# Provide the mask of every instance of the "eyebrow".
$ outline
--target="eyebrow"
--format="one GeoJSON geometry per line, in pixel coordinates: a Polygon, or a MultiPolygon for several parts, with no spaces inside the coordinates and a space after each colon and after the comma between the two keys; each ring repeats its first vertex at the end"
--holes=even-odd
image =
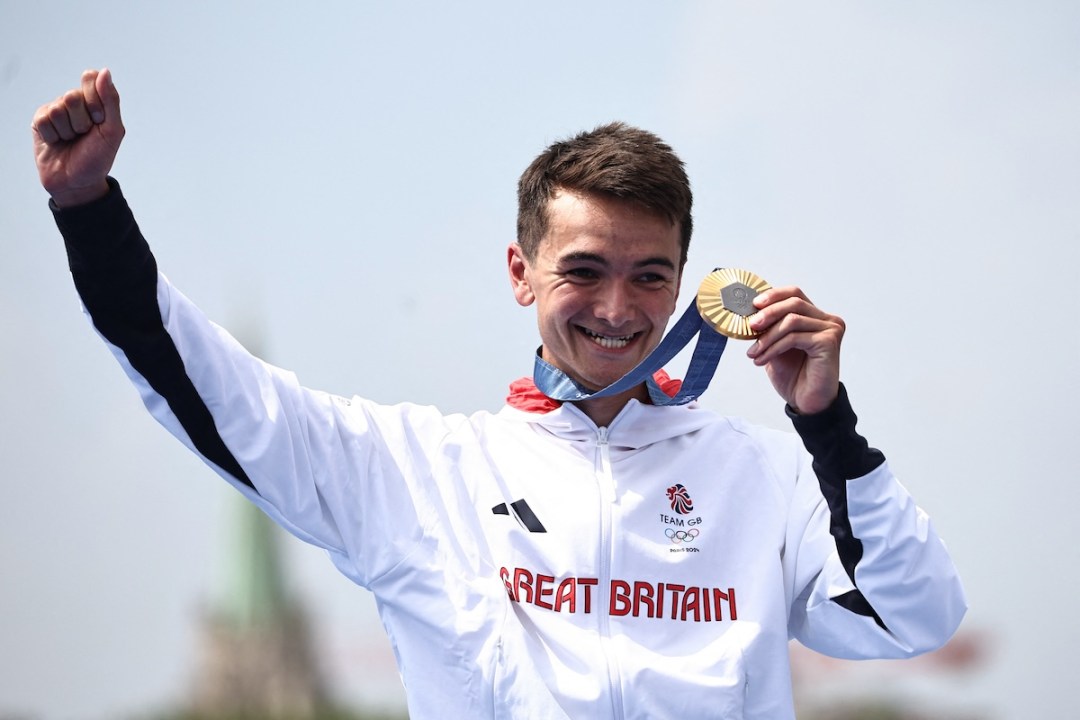
{"type": "MultiPolygon", "coordinates": [[[[609,261],[604,257],[598,254],[584,251],[576,251],[567,254],[559,258],[559,263],[589,262],[606,267],[610,265],[609,261]]],[[[675,265],[670,259],[660,256],[655,257],[647,258],[634,263],[634,268],[639,268],[658,265],[675,271],[675,265]]]]}

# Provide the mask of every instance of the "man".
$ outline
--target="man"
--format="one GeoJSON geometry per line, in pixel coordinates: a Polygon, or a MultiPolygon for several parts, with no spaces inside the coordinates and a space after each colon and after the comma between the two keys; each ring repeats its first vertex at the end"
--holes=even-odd
{"type": "MultiPolygon", "coordinates": [[[[673,385],[662,373],[620,394],[560,403],[527,379],[514,383],[505,409],[466,417],[408,404],[388,407],[307,390],[289,373],[263,364],[210,322],[157,271],[156,264],[109,170],[124,133],[118,95],[108,71],[87,71],[80,86],[39,110],[32,124],[39,172],[67,246],[73,278],[91,318],[158,420],[261,509],[300,538],[324,548],[344,575],[374,592],[406,686],[411,717],[520,718],[794,717],[786,646],[790,638],[841,657],[905,657],[939,647],[957,628],[966,606],[957,575],[940,540],[883,460],[855,431],[855,418],[838,377],[843,320],[816,308],[797,287],[768,290],[757,297],[750,326],[759,334],[747,354],[770,375],[800,437],[768,431],[688,405],[664,405],[673,385]]],[[[614,124],[551,146],[524,172],[519,187],[519,239],[507,252],[514,298],[523,305],[535,304],[542,343],[537,377],[563,376],[587,392],[603,389],[628,372],[657,345],[676,303],[691,230],[691,195],[681,161],[650,133],[614,124]]]]}

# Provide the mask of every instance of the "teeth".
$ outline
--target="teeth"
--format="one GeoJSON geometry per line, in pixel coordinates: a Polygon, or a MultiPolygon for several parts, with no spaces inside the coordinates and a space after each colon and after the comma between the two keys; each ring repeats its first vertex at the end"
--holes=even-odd
{"type": "Polygon", "coordinates": [[[617,337],[610,337],[601,335],[586,328],[582,328],[587,336],[591,338],[595,343],[607,349],[617,349],[625,347],[632,339],[633,335],[617,337]]]}

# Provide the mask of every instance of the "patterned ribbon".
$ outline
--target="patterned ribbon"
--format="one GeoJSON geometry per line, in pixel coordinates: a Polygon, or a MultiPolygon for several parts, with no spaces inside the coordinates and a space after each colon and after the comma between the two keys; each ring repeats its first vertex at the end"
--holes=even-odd
{"type": "Polygon", "coordinates": [[[708,388],[728,339],[716,331],[699,313],[694,301],[688,308],[655,349],[634,368],[621,378],[601,391],[589,392],[560,370],[542,359],[538,350],[534,365],[534,382],[537,388],[548,397],[565,402],[604,397],[619,394],[645,382],[654,405],[678,405],[687,403],[699,397],[708,388]],[[653,379],[653,375],[683,349],[696,334],[698,338],[681,390],[672,398],[664,393],[653,379]]]}

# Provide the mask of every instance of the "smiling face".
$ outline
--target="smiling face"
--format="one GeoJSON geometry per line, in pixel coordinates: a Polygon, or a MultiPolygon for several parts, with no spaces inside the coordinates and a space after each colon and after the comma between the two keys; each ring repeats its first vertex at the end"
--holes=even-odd
{"type": "MultiPolygon", "coordinates": [[[[508,251],[510,276],[516,299],[523,307],[536,302],[543,358],[586,388],[598,390],[617,380],[648,355],[662,338],[668,319],[674,311],[681,277],[681,241],[679,225],[627,201],[596,195],[561,190],[548,202],[548,230],[531,261],[515,243],[508,251]]],[[[627,395],[644,397],[644,386],[627,395]]],[[[620,408],[627,398],[616,399],[620,408]]]]}

